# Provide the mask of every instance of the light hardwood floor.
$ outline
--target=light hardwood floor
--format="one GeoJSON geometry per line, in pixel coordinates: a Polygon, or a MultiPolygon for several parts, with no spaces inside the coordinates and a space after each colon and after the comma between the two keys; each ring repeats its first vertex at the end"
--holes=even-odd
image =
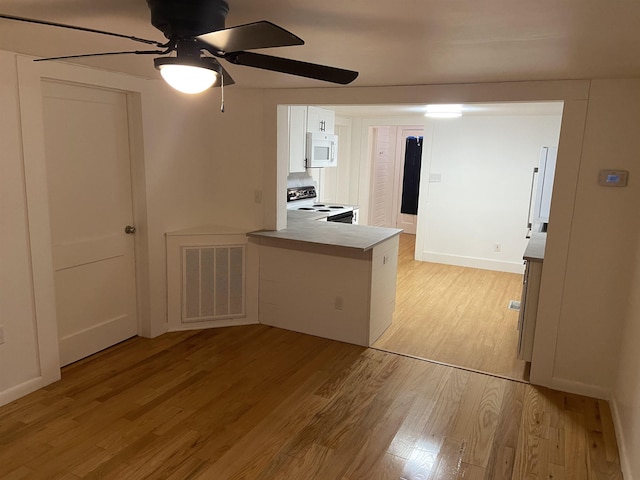
{"type": "Polygon", "coordinates": [[[398,268],[396,306],[392,326],[375,342],[374,347],[393,352],[401,353],[517,380],[528,381],[528,363],[517,359],[518,323],[518,311],[507,308],[510,300],[520,300],[522,288],[522,275],[423,262],[414,260],[415,236],[401,233],[398,268]]]}
{"type": "Polygon", "coordinates": [[[261,479],[373,480],[378,479],[510,479],[622,479],[609,406],[603,401],[571,395],[393,354],[260,325],[191,332],[169,333],[152,340],[136,338],[63,369],[63,380],[0,408],[0,476],[3,480],[152,479],[261,479]]]}

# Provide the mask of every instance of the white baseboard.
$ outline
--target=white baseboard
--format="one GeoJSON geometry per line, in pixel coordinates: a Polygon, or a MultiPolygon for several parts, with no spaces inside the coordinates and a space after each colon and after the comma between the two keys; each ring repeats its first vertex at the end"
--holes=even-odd
{"type": "Polygon", "coordinates": [[[624,426],[620,418],[619,410],[615,398],[608,389],[601,387],[563,379],[554,378],[550,383],[548,382],[534,383],[542,386],[570,393],[592,397],[608,401],[610,406],[612,415],[618,448],[620,457],[621,469],[625,480],[634,480],[632,474],[629,462],[630,454],[626,449],[624,426]]]}
{"type": "Polygon", "coordinates": [[[251,325],[258,324],[261,322],[245,318],[240,318],[236,319],[229,319],[205,322],[197,322],[185,323],[178,325],[170,325],[167,331],[170,332],[175,332],[197,330],[234,326],[251,325]]]}
{"type": "Polygon", "coordinates": [[[59,345],[60,365],[65,366],[100,351],[110,347],[126,339],[137,335],[138,332],[137,325],[132,325],[128,315],[121,315],[98,324],[63,337],[59,339],[59,345]]]}
{"type": "Polygon", "coordinates": [[[426,251],[422,251],[421,261],[445,264],[473,268],[505,272],[510,273],[523,274],[524,268],[522,260],[515,262],[511,262],[480,258],[446,254],[426,251]]]}
{"type": "Polygon", "coordinates": [[[541,385],[557,390],[558,390],[579,395],[587,396],[609,401],[611,394],[610,389],[599,386],[553,377],[550,383],[546,383],[541,385]]]}
{"type": "Polygon", "coordinates": [[[625,480],[633,480],[631,469],[629,462],[630,454],[626,449],[625,434],[624,425],[620,418],[619,410],[617,404],[615,396],[611,396],[609,400],[614,426],[620,459],[621,469],[625,480]]]}
{"type": "Polygon", "coordinates": [[[41,388],[46,385],[43,377],[37,377],[0,392],[0,406],[2,406],[12,402],[41,388]]]}

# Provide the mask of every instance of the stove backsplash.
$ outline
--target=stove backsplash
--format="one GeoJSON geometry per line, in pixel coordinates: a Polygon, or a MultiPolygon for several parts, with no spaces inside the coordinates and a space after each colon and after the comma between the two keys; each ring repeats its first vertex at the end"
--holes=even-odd
{"type": "Polygon", "coordinates": [[[299,173],[290,173],[287,178],[287,188],[307,186],[313,185],[317,190],[318,186],[316,181],[306,172],[299,173]]]}

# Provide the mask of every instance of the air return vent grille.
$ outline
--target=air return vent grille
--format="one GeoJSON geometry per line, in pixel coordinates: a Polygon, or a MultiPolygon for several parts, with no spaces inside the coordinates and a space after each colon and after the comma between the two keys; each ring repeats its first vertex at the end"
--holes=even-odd
{"type": "Polygon", "coordinates": [[[245,316],[245,281],[244,276],[245,248],[243,244],[235,246],[212,246],[182,247],[182,263],[183,269],[182,322],[195,322],[245,316]]]}

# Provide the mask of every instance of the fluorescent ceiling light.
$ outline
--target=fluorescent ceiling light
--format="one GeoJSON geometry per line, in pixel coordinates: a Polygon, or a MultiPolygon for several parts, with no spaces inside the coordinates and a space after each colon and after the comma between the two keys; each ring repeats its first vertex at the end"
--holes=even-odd
{"type": "Polygon", "coordinates": [[[433,104],[431,105],[427,105],[426,110],[425,116],[433,118],[457,118],[462,116],[462,105],[458,104],[433,104]]]}
{"type": "Polygon", "coordinates": [[[187,60],[176,57],[163,57],[154,60],[155,67],[160,70],[162,77],[170,86],[179,91],[188,94],[194,94],[201,93],[215,84],[220,74],[219,65],[215,60],[207,58],[190,58],[187,60]]]}

